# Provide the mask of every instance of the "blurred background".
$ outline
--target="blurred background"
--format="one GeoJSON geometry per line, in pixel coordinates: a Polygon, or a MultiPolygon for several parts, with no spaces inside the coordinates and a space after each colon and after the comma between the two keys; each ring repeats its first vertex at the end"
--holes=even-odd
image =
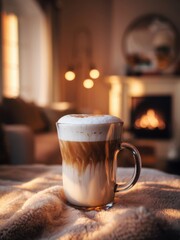
{"type": "MultiPolygon", "coordinates": [[[[6,144],[8,160],[2,162],[15,164],[22,163],[58,163],[59,148],[56,137],[55,128],[55,123],[59,117],[67,113],[79,112],[84,113],[111,114],[122,118],[124,122],[124,131],[123,140],[135,144],[140,151],[144,167],[151,167],[174,173],[180,173],[180,110],[179,106],[180,98],[180,19],[179,15],[180,5],[179,0],[133,0],[25,0],[0,0],[0,10],[1,14],[0,25],[0,86],[1,118],[6,144]],[[26,141],[18,138],[17,129],[20,133],[21,137],[26,135],[26,141]],[[25,146],[22,148],[21,140],[23,144],[28,141],[29,147],[25,146]],[[14,146],[14,142],[19,144],[19,148],[14,146]],[[56,144],[56,151],[51,149],[56,144]]],[[[126,164],[130,156],[125,154],[126,164]]]]}

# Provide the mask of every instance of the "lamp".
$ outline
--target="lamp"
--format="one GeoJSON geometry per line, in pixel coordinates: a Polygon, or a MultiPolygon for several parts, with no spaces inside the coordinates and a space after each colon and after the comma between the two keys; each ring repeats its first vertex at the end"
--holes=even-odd
{"type": "Polygon", "coordinates": [[[93,80],[99,78],[100,74],[98,70],[92,62],[92,39],[91,32],[86,28],[81,28],[75,32],[73,37],[72,52],[72,56],[71,63],[73,60],[73,68],[72,65],[68,66],[67,70],[65,74],[65,79],[69,81],[75,80],[77,76],[78,78],[78,74],[81,76],[80,80],[83,80],[83,86],[88,89],[92,88],[94,86],[94,82],[93,80]]]}

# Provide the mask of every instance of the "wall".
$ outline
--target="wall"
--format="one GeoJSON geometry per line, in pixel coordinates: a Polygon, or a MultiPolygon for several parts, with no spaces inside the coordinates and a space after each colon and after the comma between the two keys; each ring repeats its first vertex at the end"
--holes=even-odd
{"type": "Polygon", "coordinates": [[[111,71],[110,74],[117,75],[123,75],[125,71],[125,65],[126,67],[125,59],[122,52],[122,41],[123,35],[126,29],[133,20],[139,17],[144,15],[153,13],[155,14],[159,14],[163,15],[171,20],[179,31],[180,34],[180,20],[179,16],[180,6],[180,1],[176,0],[168,1],[170,0],[145,0],[147,1],[141,0],[134,0],[136,1],[128,0],[114,0],[113,8],[112,13],[113,18],[112,23],[111,47],[111,62],[110,60],[111,65],[110,67],[111,71]]]}
{"type": "MultiPolygon", "coordinates": [[[[78,0],[74,1],[70,0],[64,0],[62,7],[61,32],[60,65],[60,80],[61,84],[60,89],[60,99],[63,101],[67,101],[74,102],[78,107],[84,111],[95,111],[108,112],[108,87],[104,81],[104,77],[107,73],[107,71],[109,64],[109,44],[111,24],[111,0],[94,0],[88,1],[78,0]],[[73,35],[78,31],[82,29],[82,28],[89,29],[92,35],[93,61],[96,66],[100,71],[101,75],[99,79],[95,80],[95,86],[91,89],[85,89],[82,85],[83,77],[80,76],[79,78],[71,82],[66,81],[64,78],[64,74],[67,68],[70,63],[76,63],[77,60],[76,57],[72,57],[73,35]]],[[[79,54],[83,50],[78,48],[79,54]]],[[[83,59],[83,61],[87,61],[87,59],[83,59]]]]}
{"type": "Polygon", "coordinates": [[[64,0],[62,6],[61,31],[60,54],[61,58],[60,71],[60,93],[59,100],[74,102],[79,108],[89,110],[98,110],[102,112],[109,112],[109,103],[108,99],[109,91],[109,87],[105,80],[106,76],[113,75],[124,75],[126,63],[122,51],[122,38],[125,30],[132,21],[141,15],[152,13],[159,13],[169,18],[176,26],[180,30],[180,20],[179,15],[180,5],[180,1],[176,0],[168,1],[170,0],[134,0],[136,1],[128,0],[94,0],[88,1],[78,0],[74,1],[68,0],[64,0]],[[83,26],[87,26],[92,32],[94,53],[94,62],[101,71],[101,75],[100,79],[96,80],[96,86],[91,90],[85,90],[82,86],[80,80],[70,82],[64,81],[64,73],[68,64],[69,64],[68,58],[70,58],[72,49],[72,40],[74,31],[75,31],[83,26]]]}
{"type": "MultiPolygon", "coordinates": [[[[154,13],[163,15],[171,20],[174,24],[180,33],[180,17],[179,19],[180,2],[177,0],[170,1],[166,0],[163,1],[159,0],[145,0],[147,1],[139,0],[132,1],[130,0],[114,0],[113,8],[112,13],[113,18],[112,23],[111,53],[110,70],[110,75],[115,75],[120,76],[124,75],[126,67],[126,63],[122,51],[122,41],[123,35],[126,29],[133,20],[141,16],[148,14],[154,13]]],[[[156,154],[159,159],[167,159],[171,148],[173,150],[179,149],[177,151],[180,149],[180,122],[179,99],[179,95],[178,93],[180,89],[179,78],[175,78],[171,76],[164,77],[158,76],[153,76],[146,79],[141,78],[137,78],[136,82],[140,83],[143,87],[143,94],[161,94],[170,93],[173,98],[173,137],[168,141],[162,141],[158,140],[154,141],[145,141],[143,138],[142,143],[144,144],[146,143],[155,146],[156,154]]],[[[120,113],[125,122],[125,126],[129,128],[129,121],[130,105],[129,100],[132,95],[130,87],[133,81],[127,78],[124,78],[124,84],[121,86],[119,106],[120,106],[120,113]]],[[[138,91],[141,90],[139,86],[138,91]]],[[[137,139],[136,142],[137,145],[137,139]]]]}

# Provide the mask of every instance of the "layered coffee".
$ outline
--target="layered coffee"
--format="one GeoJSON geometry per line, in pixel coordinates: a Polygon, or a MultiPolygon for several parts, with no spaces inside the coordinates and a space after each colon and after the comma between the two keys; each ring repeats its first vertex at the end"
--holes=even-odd
{"type": "Polygon", "coordinates": [[[116,162],[114,159],[114,154],[120,147],[120,139],[122,128],[122,121],[116,117],[108,115],[68,115],[61,118],[57,124],[58,135],[62,157],[63,177],[63,185],[66,198],[72,204],[78,206],[90,207],[97,206],[102,206],[113,201],[114,197],[114,191],[116,180],[115,178],[116,174],[116,162]]]}

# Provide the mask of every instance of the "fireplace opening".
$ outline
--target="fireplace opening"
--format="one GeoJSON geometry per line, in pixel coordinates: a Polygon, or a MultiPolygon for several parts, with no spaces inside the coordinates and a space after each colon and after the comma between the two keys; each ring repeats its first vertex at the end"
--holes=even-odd
{"type": "Polygon", "coordinates": [[[152,95],[154,96],[132,97],[131,100],[132,104],[131,105],[131,129],[136,138],[160,139],[166,139],[171,138],[172,134],[172,97],[169,95],[156,96],[152,95]]]}

